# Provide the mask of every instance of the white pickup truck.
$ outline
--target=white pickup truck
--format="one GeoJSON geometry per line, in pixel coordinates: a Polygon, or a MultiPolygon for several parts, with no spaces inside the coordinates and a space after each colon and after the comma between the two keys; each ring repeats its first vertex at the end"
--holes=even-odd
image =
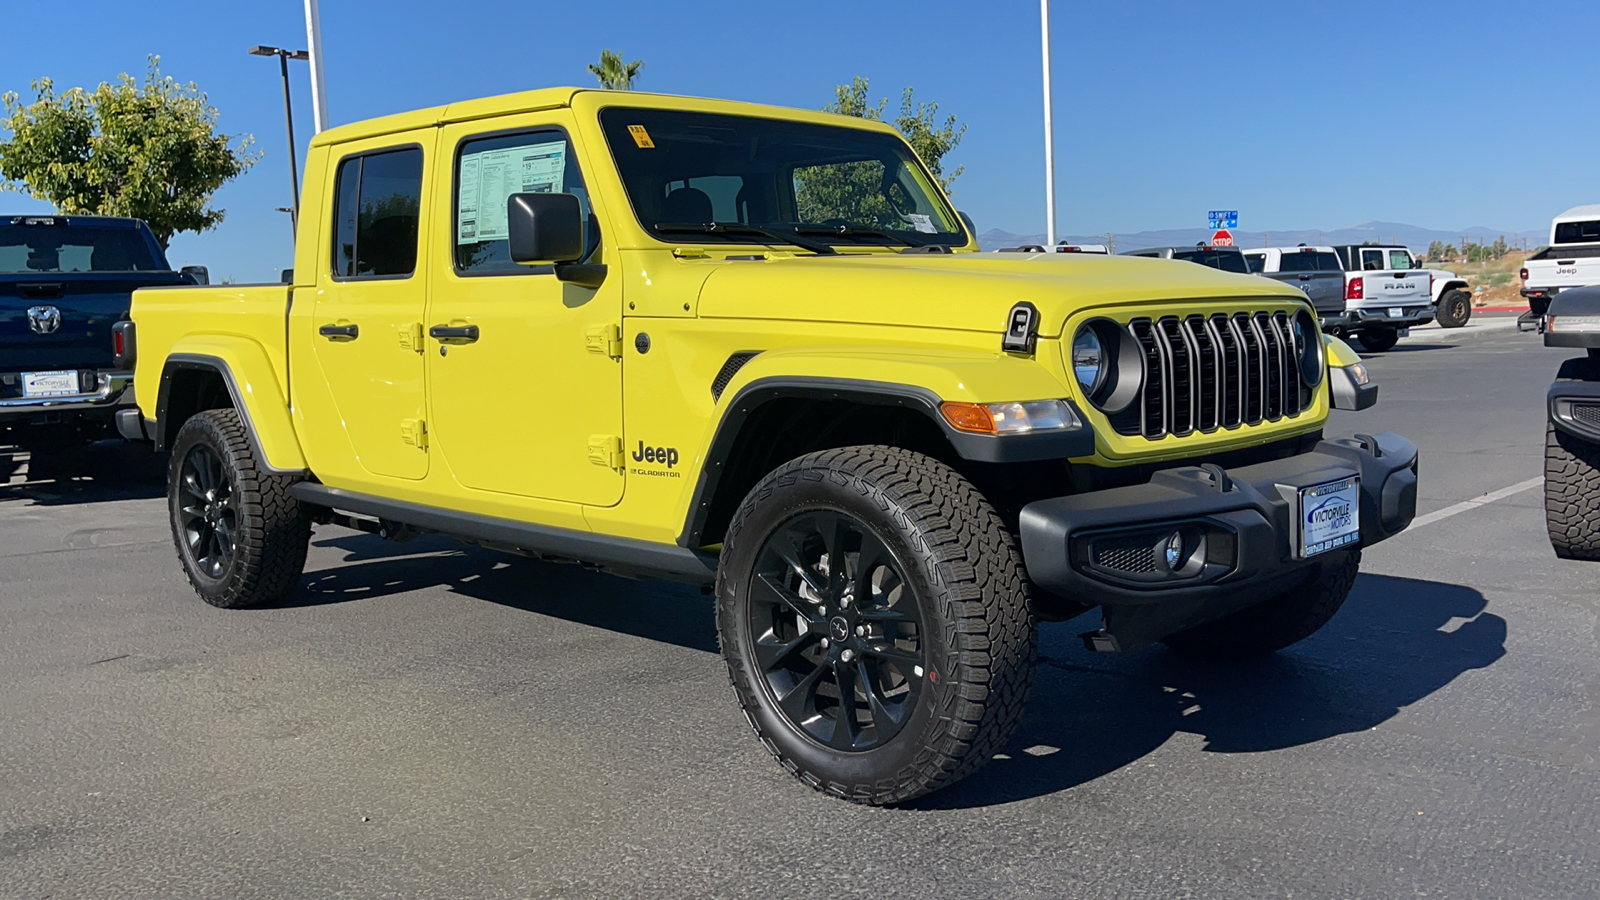
{"type": "Polygon", "coordinates": [[[1434,316],[1433,275],[1419,267],[1409,249],[1401,246],[1377,245],[1338,245],[1333,248],[1345,270],[1345,310],[1342,318],[1326,320],[1324,329],[1340,337],[1354,335],[1368,351],[1381,352],[1392,348],[1412,327],[1433,322],[1434,316]]]}
{"type": "Polygon", "coordinates": [[[1523,284],[1521,295],[1529,301],[1531,318],[1542,320],[1552,297],[1563,290],[1600,283],[1600,205],[1586,205],[1572,208],[1553,218],[1549,246],[1529,257],[1520,273],[1523,284]]]}

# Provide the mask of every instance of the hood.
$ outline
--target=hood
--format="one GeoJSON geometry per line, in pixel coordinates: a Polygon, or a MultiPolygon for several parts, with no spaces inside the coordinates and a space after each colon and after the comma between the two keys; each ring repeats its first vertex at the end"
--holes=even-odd
{"type": "Polygon", "coordinates": [[[701,288],[698,311],[701,317],[787,320],[857,324],[889,324],[983,332],[1003,333],[1013,304],[1029,301],[1040,311],[1040,336],[1057,337],[1068,315],[1090,307],[1149,302],[1255,298],[1305,300],[1301,292],[1271,279],[1223,272],[1185,261],[1102,255],[985,252],[957,254],[870,254],[809,257],[781,256],[758,260],[722,262],[701,288]]]}

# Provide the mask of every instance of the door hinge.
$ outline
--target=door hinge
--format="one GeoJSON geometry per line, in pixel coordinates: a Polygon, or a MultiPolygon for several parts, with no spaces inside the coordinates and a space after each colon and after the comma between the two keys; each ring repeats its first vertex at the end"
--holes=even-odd
{"type": "Polygon", "coordinates": [[[420,449],[426,449],[428,445],[428,435],[425,420],[418,418],[402,419],[400,427],[402,439],[406,444],[414,446],[420,449]]]}
{"type": "Polygon", "coordinates": [[[398,330],[400,347],[419,353],[424,352],[422,323],[417,322],[403,324],[398,330]]]}
{"type": "Polygon", "coordinates": [[[624,453],[620,437],[613,435],[591,435],[588,444],[589,459],[593,464],[613,469],[620,470],[624,468],[624,453]]]}
{"type": "Polygon", "coordinates": [[[589,352],[605,355],[613,358],[620,359],[622,355],[622,343],[620,327],[616,323],[589,327],[586,331],[586,345],[589,352]]]}

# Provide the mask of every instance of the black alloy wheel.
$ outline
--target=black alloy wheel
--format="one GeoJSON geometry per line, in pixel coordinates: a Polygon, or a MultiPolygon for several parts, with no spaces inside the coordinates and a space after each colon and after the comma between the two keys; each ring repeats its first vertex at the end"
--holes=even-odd
{"type": "Polygon", "coordinates": [[[195,444],[183,458],[177,485],[177,511],[183,544],[198,574],[215,581],[223,580],[236,558],[239,513],[234,486],[222,461],[208,445],[195,444]]]}
{"type": "Polygon", "coordinates": [[[792,518],[770,534],[758,552],[750,589],[749,637],[769,695],[792,726],[816,741],[838,751],[863,751],[876,747],[896,736],[916,708],[925,668],[923,615],[917,597],[900,564],[870,527],[842,511],[812,510],[792,518]]]}

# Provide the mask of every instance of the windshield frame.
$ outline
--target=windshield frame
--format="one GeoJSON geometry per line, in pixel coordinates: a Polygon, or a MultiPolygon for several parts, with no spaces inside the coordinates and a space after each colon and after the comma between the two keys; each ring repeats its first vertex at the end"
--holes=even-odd
{"type": "MultiPolygon", "coordinates": [[[[686,239],[696,244],[776,246],[794,249],[795,241],[762,237],[744,229],[760,227],[785,234],[799,225],[796,235],[801,238],[844,250],[901,252],[909,244],[929,245],[959,250],[973,247],[977,239],[922,160],[897,132],[852,126],[848,121],[837,124],[816,122],[800,117],[789,118],[779,114],[764,115],[758,110],[717,110],[611,103],[594,110],[598,134],[610,154],[616,182],[640,231],[653,242],[664,245],[682,245],[686,239]],[[683,224],[671,219],[651,220],[641,209],[627,175],[631,166],[623,160],[618,143],[630,137],[627,125],[616,118],[635,112],[651,117],[670,116],[772,123],[781,128],[799,128],[838,132],[847,137],[890,142],[909,176],[936,210],[934,225],[953,230],[929,232],[885,228],[873,222],[852,222],[833,236],[822,232],[821,222],[741,222],[726,220],[729,229],[690,233],[679,231],[663,232],[658,226],[683,224]],[[888,232],[883,238],[870,232],[888,232]]],[[[689,178],[720,177],[710,173],[689,178]]]]}

